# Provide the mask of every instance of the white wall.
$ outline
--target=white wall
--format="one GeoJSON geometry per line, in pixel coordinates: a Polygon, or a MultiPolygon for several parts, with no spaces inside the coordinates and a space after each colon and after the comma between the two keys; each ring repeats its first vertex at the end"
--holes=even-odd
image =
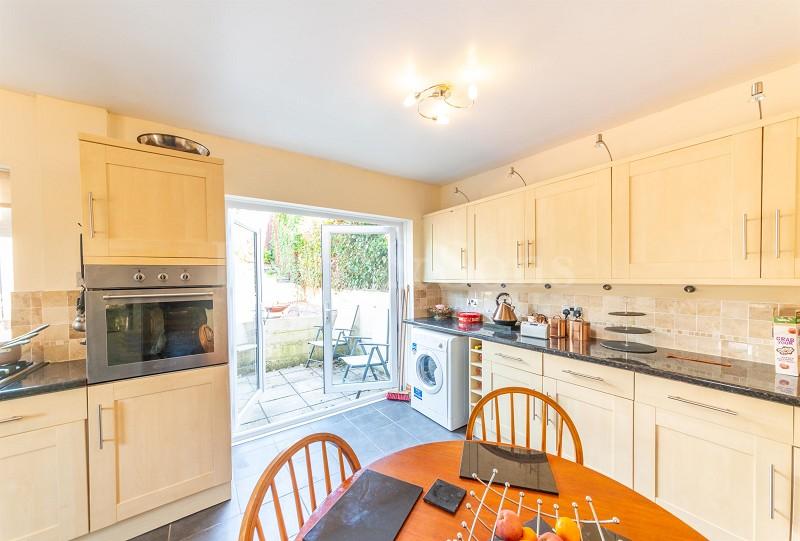
{"type": "MultiPolygon", "coordinates": [[[[765,117],[800,109],[800,63],[766,74],[756,74],[751,78],[740,83],[614,127],[602,131],[615,160],[736,126],[758,119],[757,105],[749,101],[751,82],[759,80],[764,82],[766,99],[763,103],[765,117]]],[[[502,166],[443,186],[440,192],[440,208],[464,203],[463,197],[453,193],[456,185],[473,200],[523,186],[518,178],[507,179],[506,173],[510,165],[514,165],[529,184],[596,165],[608,160],[605,150],[594,148],[595,134],[591,133],[554,147],[516,160],[502,166]]],[[[636,92],[636,88],[624,88],[625,79],[621,74],[619,92],[636,92]]]]}

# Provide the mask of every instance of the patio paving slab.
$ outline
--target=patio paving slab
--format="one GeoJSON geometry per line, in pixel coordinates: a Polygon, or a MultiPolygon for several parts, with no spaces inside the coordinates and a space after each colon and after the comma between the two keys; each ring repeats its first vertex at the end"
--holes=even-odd
{"type": "Polygon", "coordinates": [[[261,404],[265,409],[266,414],[271,418],[277,415],[308,407],[308,405],[302,397],[298,395],[294,395],[261,404]]]}

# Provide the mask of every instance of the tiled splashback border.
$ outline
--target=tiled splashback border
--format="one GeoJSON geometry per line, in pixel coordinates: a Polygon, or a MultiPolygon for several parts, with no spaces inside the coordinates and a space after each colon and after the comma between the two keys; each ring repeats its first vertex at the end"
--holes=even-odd
{"type": "Polygon", "coordinates": [[[635,319],[635,324],[653,330],[652,334],[635,336],[630,339],[656,346],[767,363],[773,363],[772,336],[772,315],[774,310],[786,313],[800,309],[798,298],[786,303],[785,295],[764,290],[751,291],[748,300],[697,297],[683,298],[670,296],[670,291],[655,290],[639,287],[635,295],[617,294],[612,291],[607,294],[589,294],[565,286],[557,292],[543,291],[542,286],[511,285],[504,289],[480,284],[471,286],[426,283],[418,285],[415,291],[415,317],[427,316],[427,308],[441,302],[455,308],[481,311],[487,320],[494,311],[496,295],[502,291],[510,293],[518,316],[540,313],[550,316],[560,313],[562,305],[581,306],[586,320],[592,323],[592,335],[601,339],[612,338],[620,339],[621,335],[604,331],[605,326],[622,323],[626,319],[606,315],[611,311],[630,310],[645,312],[647,316],[635,319]],[[478,298],[478,307],[468,306],[468,299],[478,298]]]}
{"type": "Polygon", "coordinates": [[[18,336],[43,323],[47,323],[51,325],[29,344],[23,347],[23,358],[53,362],[86,359],[86,348],[80,343],[86,335],[72,330],[71,324],[75,316],[75,307],[79,294],[78,290],[62,291],[11,292],[11,329],[12,337],[18,336]]]}

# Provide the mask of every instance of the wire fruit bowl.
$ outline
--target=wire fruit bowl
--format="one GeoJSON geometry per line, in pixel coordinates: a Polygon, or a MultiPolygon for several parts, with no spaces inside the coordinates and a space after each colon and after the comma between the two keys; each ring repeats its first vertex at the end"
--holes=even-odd
{"type": "MultiPolygon", "coordinates": [[[[488,482],[481,480],[475,472],[471,476],[484,487],[480,498],[473,489],[468,494],[478,502],[476,509],[470,501],[465,506],[472,516],[471,524],[464,520],[459,525],[467,533],[457,532],[455,537],[446,541],[491,541],[495,539],[495,534],[499,512],[504,509],[504,505],[511,506],[505,508],[515,511],[521,518],[523,510],[535,513],[535,526],[531,526],[538,537],[542,532],[543,517],[556,520],[561,516],[559,504],[553,504],[553,513],[549,513],[543,510],[543,502],[541,498],[536,499],[536,508],[530,507],[524,503],[525,493],[520,491],[517,499],[509,495],[510,484],[507,482],[502,485],[494,485],[503,487],[502,492],[492,485],[499,470],[493,469],[492,474],[488,482]],[[495,509],[486,502],[487,496],[490,492],[500,497],[499,507],[495,509]],[[481,516],[482,512],[489,517],[488,521],[481,516]],[[488,538],[481,537],[486,533],[490,534],[488,538]]],[[[599,519],[591,496],[586,496],[585,500],[590,512],[591,518],[584,519],[580,517],[579,506],[577,502],[571,502],[572,513],[574,520],[579,526],[582,540],[597,539],[601,541],[614,541],[625,539],[602,527],[607,524],[617,524],[621,522],[619,518],[599,519]],[[588,530],[584,531],[585,526],[588,530]]]]}

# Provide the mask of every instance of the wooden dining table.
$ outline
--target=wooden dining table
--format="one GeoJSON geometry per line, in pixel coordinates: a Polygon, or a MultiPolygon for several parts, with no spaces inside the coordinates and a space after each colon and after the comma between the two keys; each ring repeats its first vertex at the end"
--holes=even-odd
{"type": "MultiPolygon", "coordinates": [[[[460,477],[460,466],[464,441],[446,441],[419,445],[393,453],[361,469],[330,494],[304,524],[296,539],[300,541],[342,496],[363,471],[368,469],[420,486],[426,492],[438,478],[467,490],[467,495],[454,515],[425,502],[420,496],[398,535],[397,540],[427,540],[444,541],[455,538],[458,531],[468,540],[468,532],[459,526],[463,520],[472,523],[473,513],[466,508],[466,502],[472,501],[474,509],[478,507],[478,500],[468,494],[473,489],[479,498],[484,491],[480,481],[460,477]]],[[[537,498],[543,499],[543,510],[552,512],[554,502],[570,515],[572,501],[579,504],[582,518],[590,518],[585,498],[590,495],[599,518],[619,517],[620,523],[605,525],[608,529],[633,541],[675,540],[688,541],[706,539],[688,525],[658,505],[620,483],[582,465],[548,454],[548,458],[559,492],[558,496],[540,492],[526,491],[525,503],[534,507],[537,498]]],[[[486,502],[496,509],[501,497],[489,492],[486,502]]],[[[490,539],[490,532],[476,530],[476,537],[481,541],[490,539]]],[[[535,513],[523,510],[521,516],[524,522],[530,520],[535,513]]]]}

